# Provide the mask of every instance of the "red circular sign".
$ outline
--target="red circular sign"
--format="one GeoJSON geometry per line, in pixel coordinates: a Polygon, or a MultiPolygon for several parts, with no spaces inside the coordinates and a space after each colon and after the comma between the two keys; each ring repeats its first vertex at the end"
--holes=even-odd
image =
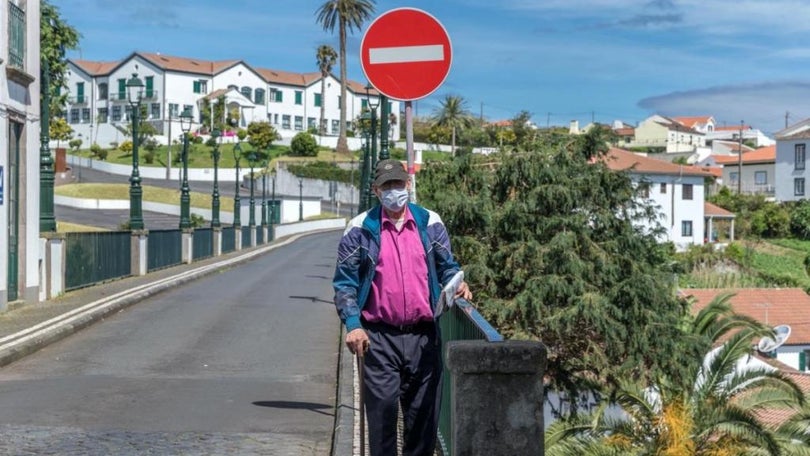
{"type": "Polygon", "coordinates": [[[413,8],[397,8],[382,14],[372,22],[363,37],[361,45],[361,63],[364,74],[372,86],[381,93],[391,98],[399,100],[415,100],[428,96],[440,86],[448,75],[452,59],[452,52],[449,36],[441,23],[431,15],[421,10],[413,8]]]}

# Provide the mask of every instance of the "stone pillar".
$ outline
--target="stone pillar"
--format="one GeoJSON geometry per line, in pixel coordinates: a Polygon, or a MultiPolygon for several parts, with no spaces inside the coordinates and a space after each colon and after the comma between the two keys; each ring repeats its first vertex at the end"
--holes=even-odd
{"type": "Polygon", "coordinates": [[[250,246],[252,247],[256,247],[257,245],[257,236],[256,225],[250,225],[250,230],[249,228],[250,234],[250,246]]]}
{"type": "Polygon", "coordinates": [[[213,256],[218,256],[222,255],[222,227],[213,227],[213,256]]]}
{"type": "Polygon", "coordinates": [[[42,233],[41,235],[45,244],[44,273],[43,282],[41,285],[44,289],[44,295],[45,299],[52,299],[64,293],[65,289],[66,258],[65,249],[65,240],[64,235],[55,233],[42,233]]]}
{"type": "Polygon", "coordinates": [[[131,230],[131,274],[134,276],[141,276],[147,274],[148,264],[148,244],[148,230],[131,230]]]}
{"type": "Polygon", "coordinates": [[[503,455],[540,456],[544,454],[543,401],[543,375],[546,364],[546,347],[540,342],[520,341],[490,342],[476,340],[447,342],[446,363],[451,375],[451,398],[453,456],[496,456],[503,455]]]}
{"type": "Polygon", "coordinates": [[[268,236],[269,234],[269,230],[267,225],[262,225],[261,227],[263,235],[262,238],[264,243],[266,244],[270,242],[270,240],[268,236]]]}
{"type": "Polygon", "coordinates": [[[235,243],[234,247],[235,251],[239,251],[242,250],[242,230],[241,226],[234,227],[235,243]]]}
{"type": "Polygon", "coordinates": [[[194,254],[193,249],[193,239],[194,233],[193,229],[187,229],[182,229],[181,239],[181,243],[182,247],[181,252],[181,261],[186,264],[192,264],[194,254]]]}

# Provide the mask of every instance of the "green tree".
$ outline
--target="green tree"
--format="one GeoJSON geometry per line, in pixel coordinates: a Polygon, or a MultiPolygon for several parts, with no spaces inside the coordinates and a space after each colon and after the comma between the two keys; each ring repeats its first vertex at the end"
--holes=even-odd
{"type": "Polygon", "coordinates": [[[73,135],[73,129],[63,117],[52,117],[49,126],[49,135],[51,139],[57,141],[57,149],[59,149],[61,141],[69,141],[73,135]]]}
{"type": "Polygon", "coordinates": [[[40,52],[43,63],[47,65],[50,77],[50,117],[60,117],[67,102],[67,92],[61,94],[61,89],[67,87],[66,80],[67,66],[66,51],[77,49],[81,35],[60,16],[59,9],[47,0],[40,0],[40,52]]]}
{"type": "Polygon", "coordinates": [[[290,154],[294,156],[313,157],[317,156],[318,152],[318,146],[314,137],[310,134],[306,132],[301,132],[296,134],[291,141],[290,148],[290,154]]]}
{"type": "Polygon", "coordinates": [[[346,48],[346,40],[347,30],[351,32],[361,29],[364,22],[371,18],[374,11],[375,0],[327,0],[316,10],[317,22],[322,26],[324,31],[334,32],[336,26],[338,28],[339,38],[340,78],[341,85],[340,108],[340,127],[337,148],[337,152],[348,153],[349,151],[346,136],[346,119],[347,79],[346,48]]]}
{"type": "Polygon", "coordinates": [[[319,70],[321,74],[321,95],[320,118],[318,129],[318,133],[321,135],[326,135],[326,123],[325,112],[326,96],[325,92],[326,86],[326,79],[330,74],[338,56],[336,51],[330,45],[320,45],[317,50],[316,57],[319,70]]]}
{"type": "Polygon", "coordinates": [[[451,131],[451,145],[452,153],[455,157],[456,149],[456,142],[457,130],[466,128],[472,125],[474,121],[474,117],[467,108],[465,99],[462,96],[448,95],[440,102],[440,106],[434,112],[433,120],[436,125],[447,128],[451,131]]]}
{"type": "MultiPolygon", "coordinates": [[[[155,126],[151,123],[147,121],[147,106],[141,104],[140,109],[140,115],[138,125],[138,144],[140,145],[145,143],[149,139],[154,137],[158,132],[155,126]]],[[[124,126],[124,134],[131,139],[133,136],[133,125],[131,121],[124,126]]]]}
{"type": "Polygon", "coordinates": [[[264,151],[268,150],[274,141],[282,139],[280,135],[270,123],[266,121],[261,121],[257,122],[251,122],[248,126],[247,132],[249,136],[248,143],[259,151],[264,151]]]}

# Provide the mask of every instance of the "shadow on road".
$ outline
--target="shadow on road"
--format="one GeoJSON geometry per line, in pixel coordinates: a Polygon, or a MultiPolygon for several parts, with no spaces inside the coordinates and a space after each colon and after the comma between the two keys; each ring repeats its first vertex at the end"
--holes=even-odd
{"type": "Polygon", "coordinates": [[[331,409],[334,407],[330,405],[307,402],[285,401],[256,401],[251,404],[261,407],[264,407],[286,409],[309,410],[321,414],[329,416],[334,416],[333,413],[329,413],[321,411],[323,409],[331,409]]]}
{"type": "Polygon", "coordinates": [[[330,304],[334,304],[334,302],[329,300],[325,300],[321,298],[312,296],[289,296],[290,299],[297,299],[308,300],[312,302],[320,302],[330,304]]]}

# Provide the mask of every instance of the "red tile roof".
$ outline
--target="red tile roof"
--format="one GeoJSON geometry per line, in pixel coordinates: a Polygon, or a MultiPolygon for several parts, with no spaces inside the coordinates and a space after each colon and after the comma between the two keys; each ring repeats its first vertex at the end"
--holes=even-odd
{"type": "Polygon", "coordinates": [[[732,292],[736,293],[729,301],[735,312],[749,316],[759,321],[773,326],[785,324],[791,326],[791,334],[784,345],[810,345],[810,296],[803,290],[799,288],[749,288],[747,289],[685,289],[680,291],[685,295],[695,297],[696,301],[693,306],[693,312],[697,312],[704,307],[714,298],[724,292],[732,292]]]}
{"type": "MultiPolygon", "coordinates": [[[[740,130],[740,126],[735,126],[731,125],[733,126],[715,126],[714,130],[717,131],[732,131],[737,132],[740,130]]],[[[747,130],[751,130],[752,128],[753,127],[747,125],[743,125],[742,128],[744,131],[747,130]]]]}
{"type": "Polygon", "coordinates": [[[615,133],[619,136],[633,136],[635,133],[635,128],[631,127],[626,127],[624,128],[619,128],[614,130],[615,133]]]}
{"type": "Polygon", "coordinates": [[[708,216],[720,218],[735,218],[736,216],[734,213],[708,202],[704,202],[704,216],[708,217],[708,216]]]}
{"type": "Polygon", "coordinates": [[[608,167],[615,171],[628,171],[645,174],[682,175],[699,176],[708,177],[712,175],[709,172],[697,167],[691,166],[678,165],[667,161],[655,159],[639,155],[629,151],[617,148],[611,148],[605,159],[608,167]]]}
{"type": "MultiPolygon", "coordinates": [[[[770,146],[762,147],[750,152],[743,152],[742,159],[743,164],[775,163],[776,157],[776,148],[775,144],[770,146]]],[[[739,157],[738,155],[713,155],[715,162],[720,165],[734,165],[738,163],[739,157]]]]}
{"type": "Polygon", "coordinates": [[[74,64],[90,75],[93,76],[106,75],[121,62],[118,61],[106,62],[101,62],[82,60],[71,60],[74,64]]]}
{"type": "Polygon", "coordinates": [[[672,119],[680,123],[685,126],[690,128],[694,128],[699,125],[703,124],[704,125],[708,123],[712,118],[712,116],[693,116],[691,117],[672,117],[672,119]]]}

